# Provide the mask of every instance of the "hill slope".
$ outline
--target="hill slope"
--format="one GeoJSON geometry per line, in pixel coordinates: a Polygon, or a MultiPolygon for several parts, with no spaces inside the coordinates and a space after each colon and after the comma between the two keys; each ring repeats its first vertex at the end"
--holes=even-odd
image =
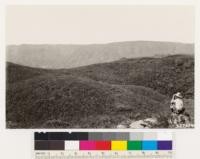
{"type": "Polygon", "coordinates": [[[109,63],[99,64],[92,65],[68,70],[62,70],[67,74],[76,76],[87,77],[96,81],[100,81],[112,84],[129,85],[138,85],[151,88],[163,94],[170,96],[174,93],[179,91],[183,93],[185,97],[189,98],[194,96],[194,57],[187,55],[174,55],[170,56],[161,58],[148,58],[126,59],[117,61],[109,63]]]}
{"type": "Polygon", "coordinates": [[[137,41],[131,42],[118,42],[106,44],[77,45],[11,45],[7,46],[7,61],[27,66],[43,68],[69,68],[83,66],[97,63],[101,63],[114,61],[124,57],[129,58],[157,56],[162,56],[178,54],[190,54],[188,55],[194,54],[194,45],[192,44],[165,42],[138,41],[137,41]]]}
{"type": "Polygon", "coordinates": [[[54,121],[59,120],[61,127],[67,123],[67,127],[73,127],[78,124],[81,127],[103,127],[103,124],[110,126],[108,122],[113,119],[112,124],[116,124],[126,116],[130,116],[134,117],[134,114],[138,114],[144,116],[150,116],[163,110],[163,105],[160,104],[167,98],[165,96],[147,88],[136,86],[131,86],[111,85],[87,79],[64,75],[46,75],[24,81],[23,83],[10,84],[7,89],[7,121],[13,121],[20,127],[30,128],[31,127],[46,127],[45,123],[52,120],[54,121]],[[103,121],[107,118],[103,118],[103,116],[109,117],[108,121],[103,121]],[[116,116],[120,116],[117,119],[116,116]]]}
{"type": "MultiPolygon", "coordinates": [[[[192,56],[184,55],[177,55],[160,58],[149,58],[125,59],[109,63],[98,64],[82,67],[70,69],[50,70],[41,69],[26,67],[9,63],[7,65],[6,109],[6,113],[7,127],[26,128],[65,128],[69,127],[74,128],[96,128],[115,127],[119,122],[129,119],[137,120],[146,118],[161,114],[169,114],[169,103],[172,93],[178,90],[184,93],[184,96],[190,99],[194,98],[193,94],[194,82],[194,60],[192,56]]],[[[193,105],[187,106],[191,114],[194,109],[193,105]]]]}
{"type": "Polygon", "coordinates": [[[6,74],[7,80],[6,78],[7,83],[13,83],[24,80],[31,78],[33,78],[37,76],[43,75],[44,73],[48,73],[49,71],[45,69],[34,68],[18,65],[13,63],[7,62],[6,67],[7,72],[6,70],[7,76],[6,74]]]}

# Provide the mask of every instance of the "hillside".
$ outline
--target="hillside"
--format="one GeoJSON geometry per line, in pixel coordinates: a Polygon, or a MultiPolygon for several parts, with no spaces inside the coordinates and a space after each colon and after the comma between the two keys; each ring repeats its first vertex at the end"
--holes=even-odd
{"type": "Polygon", "coordinates": [[[49,71],[44,69],[34,68],[29,67],[25,66],[23,66],[16,64],[8,62],[6,65],[6,69],[7,79],[6,78],[7,83],[13,83],[24,80],[38,76],[45,74],[43,73],[48,73],[49,71]]]}
{"type": "Polygon", "coordinates": [[[46,76],[30,79],[23,83],[17,83],[14,87],[12,83],[7,89],[7,120],[15,122],[20,127],[43,127],[46,123],[48,127],[48,121],[60,121],[61,126],[74,127],[74,125],[78,125],[81,127],[103,127],[103,124],[109,125],[112,119],[112,125],[116,124],[122,120],[124,120],[124,115],[132,117],[137,114],[137,118],[144,116],[150,116],[159,112],[163,109],[161,102],[165,100],[166,97],[150,89],[137,86],[130,86],[110,85],[86,79],[78,78],[72,76],[60,75],[48,75],[46,76]],[[107,119],[103,118],[107,115],[107,119]]]}
{"type": "Polygon", "coordinates": [[[109,63],[90,65],[91,66],[81,67],[77,68],[68,70],[63,70],[66,74],[71,75],[83,77],[87,77],[96,81],[100,81],[112,84],[129,85],[138,85],[151,88],[163,94],[170,96],[175,92],[181,91],[185,97],[189,98],[194,96],[194,57],[189,55],[174,55],[161,58],[147,58],[125,59],[109,63]]]}
{"type": "Polygon", "coordinates": [[[137,120],[155,116],[169,115],[169,103],[171,95],[178,90],[182,92],[187,99],[188,103],[187,107],[193,119],[194,106],[192,103],[194,96],[194,60],[193,56],[183,55],[175,55],[161,58],[144,58],[124,59],[112,62],[92,65],[70,69],[48,70],[28,67],[7,63],[7,76],[6,99],[6,113],[7,127],[16,128],[93,128],[113,128],[122,121],[130,120],[137,120]]]}
{"type": "Polygon", "coordinates": [[[26,66],[44,68],[69,68],[89,65],[92,64],[108,62],[115,61],[123,57],[127,58],[146,57],[157,57],[170,55],[181,54],[194,55],[194,45],[192,44],[179,43],[165,42],[139,41],[131,41],[129,42],[117,42],[105,44],[78,45],[50,45],[46,44],[36,45],[8,45],[6,53],[7,57],[7,61],[26,66]]]}

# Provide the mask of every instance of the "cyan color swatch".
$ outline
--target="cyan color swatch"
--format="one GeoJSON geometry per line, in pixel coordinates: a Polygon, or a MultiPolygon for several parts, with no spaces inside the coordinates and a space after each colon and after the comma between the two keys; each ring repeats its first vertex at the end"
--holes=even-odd
{"type": "Polygon", "coordinates": [[[149,140],[147,141],[142,141],[142,150],[157,150],[157,141],[155,141],[151,140],[153,141],[149,140]]]}

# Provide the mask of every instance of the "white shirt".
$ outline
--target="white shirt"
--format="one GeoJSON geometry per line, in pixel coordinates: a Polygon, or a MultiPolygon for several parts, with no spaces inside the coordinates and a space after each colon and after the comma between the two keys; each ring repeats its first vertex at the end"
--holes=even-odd
{"type": "Polygon", "coordinates": [[[178,110],[184,109],[183,108],[183,100],[179,98],[173,100],[175,109],[178,110]]]}

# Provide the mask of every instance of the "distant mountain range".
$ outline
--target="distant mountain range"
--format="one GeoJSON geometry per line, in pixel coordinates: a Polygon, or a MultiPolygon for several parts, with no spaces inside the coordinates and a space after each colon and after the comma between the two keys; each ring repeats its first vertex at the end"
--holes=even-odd
{"type": "Polygon", "coordinates": [[[35,45],[28,44],[18,45],[8,45],[6,53],[7,57],[7,61],[26,66],[44,68],[50,68],[54,69],[63,68],[70,68],[88,65],[97,63],[101,63],[115,61],[121,59],[143,57],[161,57],[170,55],[181,54],[187,54],[191,55],[194,54],[194,45],[192,44],[165,42],[140,41],[133,41],[131,42],[119,42],[104,44],[79,45],[66,45],[62,44],[54,45],[47,44],[35,45]]]}

